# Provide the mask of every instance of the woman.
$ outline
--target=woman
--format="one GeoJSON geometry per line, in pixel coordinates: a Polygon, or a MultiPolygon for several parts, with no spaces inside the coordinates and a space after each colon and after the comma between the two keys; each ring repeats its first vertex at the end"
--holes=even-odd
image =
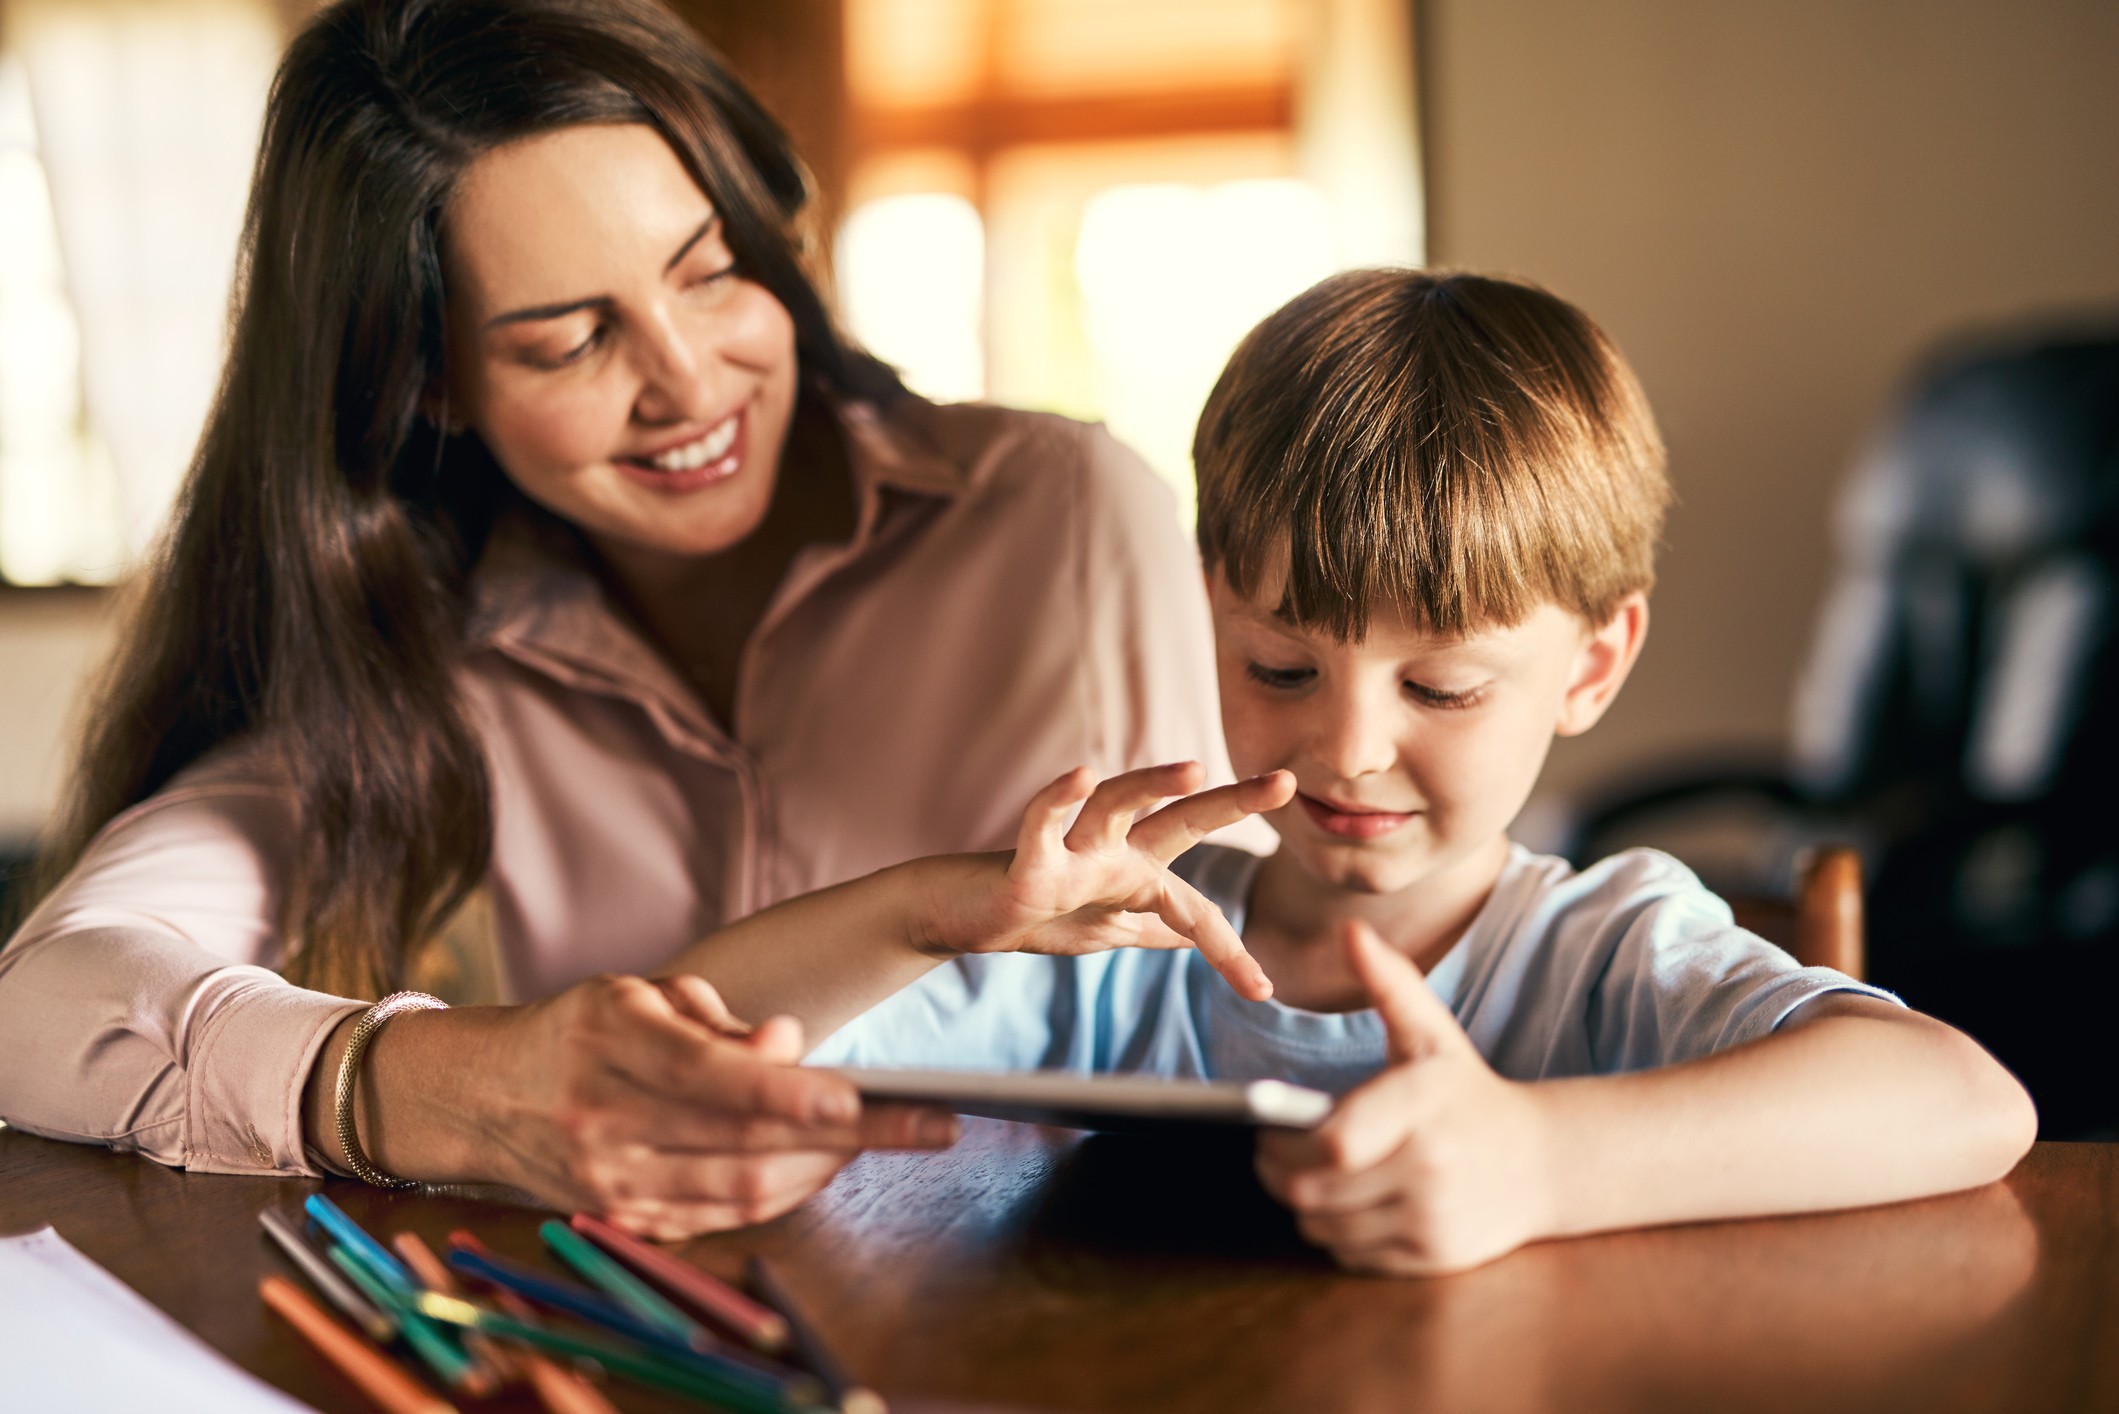
{"type": "MultiPolygon", "coordinates": [[[[838,336],[800,261],[805,178],[775,124],[680,24],[645,0],[343,0],[294,41],[274,87],[250,209],[229,365],[175,523],[102,696],[39,908],[0,956],[0,1115],[27,1129],[130,1148],[196,1170],[503,1181],[672,1235],[775,1214],[815,1189],[860,1145],[946,1143],[945,1116],[861,1111],[843,1081],[789,1067],[803,1045],[787,1024],[747,1031],[700,981],[638,979],[731,919],[913,855],[1005,845],[1016,805],[1064,768],[1220,757],[1197,564],[1146,471],[1098,430],[1006,410],[928,406],[838,336]],[[360,1002],[398,984],[411,951],[482,886],[516,1007],[405,1014],[377,1030],[360,1002]]],[[[782,927],[927,928],[830,894],[744,925],[767,948],[782,927]]],[[[1255,790],[1187,818],[1228,819],[1262,799],[1255,790]]]]}

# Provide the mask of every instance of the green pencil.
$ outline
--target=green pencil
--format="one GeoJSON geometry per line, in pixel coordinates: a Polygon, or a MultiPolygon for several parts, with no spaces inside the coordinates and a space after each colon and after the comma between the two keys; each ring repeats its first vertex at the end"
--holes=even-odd
{"type": "Polygon", "coordinates": [[[389,1288],[343,1247],[333,1245],[328,1254],[331,1261],[371,1301],[396,1318],[405,1341],[448,1387],[480,1395],[491,1393],[494,1387],[490,1374],[482,1369],[430,1320],[410,1307],[405,1297],[389,1288]]]}
{"type": "Polygon", "coordinates": [[[551,1330],[528,1324],[462,1299],[427,1292],[411,1297],[411,1305],[420,1315],[448,1324],[516,1341],[576,1359],[588,1359],[613,1374],[653,1386],[717,1403],[741,1414],[827,1414],[809,1396],[818,1389],[813,1381],[801,1380],[778,1393],[668,1361],[653,1354],[598,1337],[551,1330]]]}
{"type": "Polygon", "coordinates": [[[546,1220],[538,1232],[554,1253],[580,1276],[643,1322],[698,1350],[713,1350],[717,1344],[710,1333],[604,1252],[557,1220],[546,1220]]]}

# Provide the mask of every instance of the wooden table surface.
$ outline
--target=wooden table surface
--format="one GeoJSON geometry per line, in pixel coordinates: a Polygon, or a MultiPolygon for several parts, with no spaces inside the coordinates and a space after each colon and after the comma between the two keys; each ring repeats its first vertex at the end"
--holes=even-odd
{"type": "MultiPolygon", "coordinates": [[[[1295,1239],[1287,1219],[1254,1187],[1242,1151],[972,1121],[959,1148],[943,1156],[867,1155],[803,1210],[768,1226],[691,1243],[682,1251],[708,1269],[732,1275],[750,1251],[768,1256],[852,1369],[885,1391],[898,1411],[1026,1410],[1905,1411],[2119,1409],[2119,1145],[2040,1144],[2006,1183],[1944,1199],[1852,1213],[1638,1232],[1532,1247],[1474,1273],[1422,1282],[1341,1276],[1295,1239]]],[[[294,1212],[315,1183],[185,1175],[133,1158],[0,1131],[0,1234],[49,1225],[223,1353],[323,1410],[364,1414],[372,1408],[259,1303],[257,1275],[286,1268],[261,1239],[254,1216],[267,1206],[294,1212]]],[[[326,1190],[373,1232],[411,1229],[434,1241],[466,1225],[502,1252],[537,1257],[536,1212],[471,1198],[388,1193],[332,1181],[326,1190]]],[[[628,1410],[676,1408],[621,1385],[612,1391],[628,1410]]],[[[519,1398],[476,1408],[528,1409],[519,1398]]]]}

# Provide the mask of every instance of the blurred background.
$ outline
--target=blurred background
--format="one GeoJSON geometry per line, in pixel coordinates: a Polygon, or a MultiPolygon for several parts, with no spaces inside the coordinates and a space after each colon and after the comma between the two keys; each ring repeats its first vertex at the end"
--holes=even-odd
{"type": "MultiPolygon", "coordinates": [[[[674,6],[723,49],[790,131],[816,174],[840,310],[850,329],[930,397],[999,401],[1105,420],[1169,479],[1188,518],[1190,425],[1224,355],[1257,318],[1326,272],[1356,264],[1429,263],[1527,275],[1584,306],[1626,349],[1663,423],[1677,489],[1647,658],[1604,726],[1558,748],[1520,832],[1533,844],[1591,853],[1639,838],[1667,843],[1728,890],[1787,891],[1805,845],[1843,837],[1865,850],[1877,979],[1971,1026],[2021,1069],[2058,1077],[2103,1066],[2093,1046],[2055,1059],[2048,1032],[2103,1026],[2102,1008],[2071,1021],[2038,1001],[2054,989],[2090,1006],[2119,981],[2119,838],[2109,818],[2113,524],[2119,484],[2119,7],[2102,0],[1794,0],[1770,6],[1634,0],[685,0],[674,6]]],[[[306,0],[0,0],[0,841],[32,840],[57,792],[71,707],[110,627],[110,592],[164,517],[216,378],[228,274],[266,83],[306,0]]],[[[2108,1124],[2110,1112],[2047,1076],[2039,1098],[2073,1130],[2108,1124]]]]}

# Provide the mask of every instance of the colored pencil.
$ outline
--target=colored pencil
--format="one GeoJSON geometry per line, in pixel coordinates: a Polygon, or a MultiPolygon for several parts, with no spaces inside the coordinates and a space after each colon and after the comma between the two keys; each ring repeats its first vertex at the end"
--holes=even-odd
{"type": "Polygon", "coordinates": [[[297,1226],[277,1211],[268,1209],[259,1213],[260,1223],[267,1236],[330,1302],[377,1344],[387,1344],[396,1337],[398,1328],[394,1318],[370,1303],[326,1261],[324,1257],[302,1236],[297,1226]]]}
{"type": "Polygon", "coordinates": [[[689,1346],[656,1327],[646,1324],[602,1294],[565,1279],[553,1277],[490,1253],[476,1251],[453,1244],[447,1260],[453,1270],[488,1284],[509,1289],[539,1305],[562,1312],[642,1344],[676,1353],[692,1353],[689,1346]]]}
{"type": "MultiPolygon", "coordinates": [[[[536,1393],[550,1414],[620,1414],[587,1376],[568,1366],[564,1366],[533,1349],[523,1348],[515,1351],[536,1393]]],[[[490,1287],[489,1298],[505,1314],[525,1324],[537,1324],[536,1311],[518,1295],[504,1287],[490,1287]]],[[[460,1230],[451,1234],[452,1245],[484,1254],[484,1249],[470,1233],[460,1230]]],[[[450,1275],[444,1265],[443,1275],[450,1275]]]]}
{"type": "MultiPolygon", "coordinates": [[[[401,1231],[393,1236],[390,1245],[418,1281],[428,1289],[443,1295],[461,1295],[460,1289],[448,1269],[416,1233],[401,1231]]],[[[464,1337],[464,1348],[473,1360],[491,1373],[497,1384],[504,1385],[517,1379],[521,1373],[512,1355],[481,1335],[471,1334],[464,1337]]]]}
{"type": "Polygon", "coordinates": [[[503,1258],[452,1244],[450,1262],[457,1270],[574,1316],[638,1346],[667,1363],[762,1390],[809,1389],[817,1383],[803,1373],[775,1365],[763,1369],[749,1358],[694,1348],[659,1328],[648,1325],[593,1291],[563,1280],[551,1278],[503,1258]]]}
{"type": "Polygon", "coordinates": [[[887,1403],[878,1392],[852,1380],[763,1258],[753,1255],[748,1260],[745,1273],[753,1291],[785,1319],[793,1346],[804,1364],[822,1381],[842,1414],[887,1414],[887,1403]]]}
{"type": "Polygon", "coordinates": [[[660,1250],[590,1214],[575,1214],[570,1221],[574,1230],[594,1240],[607,1251],[763,1350],[778,1354],[789,1347],[789,1329],[784,1317],[680,1258],[660,1250]]]}
{"type": "Polygon", "coordinates": [[[381,1280],[401,1293],[411,1293],[418,1285],[404,1266],[342,1210],[321,1193],[309,1195],[304,1205],[305,1210],[329,1236],[381,1280]]]}
{"type": "Polygon", "coordinates": [[[614,1259],[565,1224],[553,1219],[540,1224],[539,1234],[557,1257],[584,1279],[645,1323],[655,1326],[695,1350],[712,1350],[716,1342],[709,1332],[614,1259]]]}
{"type": "Polygon", "coordinates": [[[372,1346],[341,1326],[297,1288],[282,1277],[268,1274],[259,1281],[259,1292],[264,1301],[293,1326],[329,1362],[390,1414],[458,1414],[456,1407],[425,1388],[372,1346]]]}
{"type": "Polygon", "coordinates": [[[447,1387],[482,1397],[494,1392],[495,1382],[490,1371],[480,1369],[440,1326],[418,1312],[411,1299],[418,1291],[400,1292],[387,1285],[344,1247],[334,1247],[328,1256],[367,1297],[397,1317],[405,1341],[447,1387]]]}
{"type": "MultiPolygon", "coordinates": [[[[591,1360],[610,1372],[645,1384],[721,1404],[737,1414],[783,1414],[816,1408],[807,1389],[781,1388],[746,1371],[740,1380],[649,1350],[642,1350],[607,1337],[552,1330],[518,1320],[461,1299],[424,1293],[413,1299],[418,1312],[435,1320],[504,1337],[570,1357],[591,1360]]],[[[822,1389],[810,1380],[809,1385],[819,1394],[822,1389]]]]}

